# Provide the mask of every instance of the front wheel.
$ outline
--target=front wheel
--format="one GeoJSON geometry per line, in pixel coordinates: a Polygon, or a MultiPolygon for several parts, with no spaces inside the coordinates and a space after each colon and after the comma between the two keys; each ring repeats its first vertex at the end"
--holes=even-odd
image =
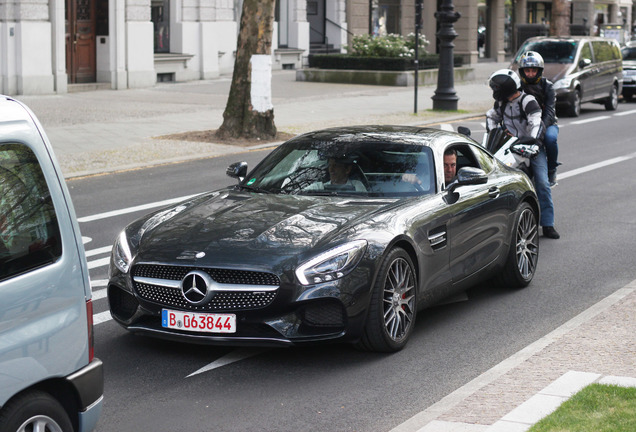
{"type": "Polygon", "coordinates": [[[538,260],[539,250],[539,239],[537,217],[537,212],[527,203],[522,203],[519,208],[517,218],[515,223],[512,241],[506,262],[503,271],[498,275],[497,282],[502,286],[516,288],[522,288],[527,286],[531,281],[535,273],[538,260]]]}
{"type": "Polygon", "coordinates": [[[580,92],[577,88],[571,96],[569,107],[568,105],[567,110],[567,115],[571,117],[577,117],[580,115],[581,107],[581,96],[580,92]]]}
{"type": "Polygon", "coordinates": [[[401,350],[406,344],[413,329],[416,313],[416,294],[417,282],[413,263],[409,255],[404,249],[397,247],[390,251],[382,263],[373,290],[366,323],[361,340],[357,343],[357,348],[373,351],[384,352],[395,352],[401,350]]]}
{"type": "Polygon", "coordinates": [[[612,87],[609,95],[604,104],[607,111],[615,111],[618,107],[618,89],[616,85],[612,85],[612,87]]]}
{"type": "Polygon", "coordinates": [[[40,391],[32,391],[17,398],[3,407],[2,413],[0,415],[0,424],[3,428],[2,431],[13,432],[37,431],[56,432],[73,432],[73,427],[67,413],[58,401],[48,394],[40,391]]]}

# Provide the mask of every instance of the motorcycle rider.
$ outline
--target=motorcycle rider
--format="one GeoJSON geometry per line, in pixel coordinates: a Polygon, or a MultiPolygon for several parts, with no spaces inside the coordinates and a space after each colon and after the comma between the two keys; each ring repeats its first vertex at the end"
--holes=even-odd
{"type": "Polygon", "coordinates": [[[518,76],[514,71],[507,69],[502,69],[493,73],[489,79],[489,85],[493,91],[494,105],[487,113],[487,130],[489,131],[501,126],[514,136],[534,139],[540,147],[540,151],[531,161],[534,182],[541,211],[541,218],[540,222],[544,236],[553,239],[557,239],[561,237],[554,227],[554,207],[551,195],[551,190],[548,179],[547,158],[545,148],[542,144],[544,129],[541,118],[542,114],[539,104],[534,97],[523,92],[521,88],[521,82],[518,76]]]}
{"type": "Polygon", "coordinates": [[[522,84],[522,91],[535,97],[542,109],[542,120],[546,129],[543,142],[545,147],[548,161],[548,177],[551,187],[557,184],[556,176],[557,166],[560,165],[557,161],[558,155],[558,146],[557,141],[559,130],[555,108],[556,100],[556,95],[552,82],[542,76],[544,68],[544,61],[541,55],[534,51],[528,51],[522,55],[519,61],[519,74],[522,84]]]}

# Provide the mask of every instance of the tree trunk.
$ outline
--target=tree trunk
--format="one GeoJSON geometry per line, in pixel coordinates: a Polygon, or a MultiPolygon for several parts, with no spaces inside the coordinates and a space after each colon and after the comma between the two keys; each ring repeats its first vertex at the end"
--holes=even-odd
{"type": "Polygon", "coordinates": [[[231,89],[223,116],[224,120],[216,135],[222,138],[230,137],[237,138],[271,138],[276,136],[273,108],[271,104],[271,49],[274,15],[275,0],[244,0],[243,5],[231,89]],[[254,77],[258,81],[253,87],[253,65],[264,65],[265,71],[269,63],[269,76],[254,69],[254,77]],[[258,79],[264,77],[270,81],[259,83],[258,79]],[[261,93],[262,97],[258,99],[257,93],[261,93]],[[255,100],[260,102],[253,106],[255,100]]]}
{"type": "Polygon", "coordinates": [[[570,19],[570,3],[566,0],[552,0],[552,19],[550,25],[550,34],[554,36],[568,36],[570,33],[569,27],[570,19]]]}

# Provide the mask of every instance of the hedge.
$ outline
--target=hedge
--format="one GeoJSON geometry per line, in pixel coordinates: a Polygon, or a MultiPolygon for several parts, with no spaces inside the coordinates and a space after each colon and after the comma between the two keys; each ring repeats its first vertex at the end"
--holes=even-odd
{"type": "MultiPolygon", "coordinates": [[[[342,54],[316,54],[308,56],[309,67],[313,68],[328,69],[372,70],[401,71],[414,70],[414,64],[412,59],[389,57],[365,57],[342,54]]],[[[439,55],[435,54],[430,54],[420,58],[418,69],[433,69],[439,67],[439,55]]],[[[463,57],[456,55],[454,57],[454,67],[460,67],[463,65],[463,57]]]]}

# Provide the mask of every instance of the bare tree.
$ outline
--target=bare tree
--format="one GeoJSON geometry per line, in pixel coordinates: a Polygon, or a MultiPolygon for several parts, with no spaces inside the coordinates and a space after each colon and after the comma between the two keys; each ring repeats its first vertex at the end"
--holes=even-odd
{"type": "Polygon", "coordinates": [[[570,34],[569,28],[570,18],[570,2],[567,0],[552,0],[552,19],[550,23],[550,35],[557,36],[566,36],[570,34]]]}
{"type": "Polygon", "coordinates": [[[275,0],[244,0],[243,3],[231,89],[223,116],[224,120],[216,135],[221,138],[273,138],[276,134],[273,107],[271,103],[271,48],[274,16],[275,0]]]}

